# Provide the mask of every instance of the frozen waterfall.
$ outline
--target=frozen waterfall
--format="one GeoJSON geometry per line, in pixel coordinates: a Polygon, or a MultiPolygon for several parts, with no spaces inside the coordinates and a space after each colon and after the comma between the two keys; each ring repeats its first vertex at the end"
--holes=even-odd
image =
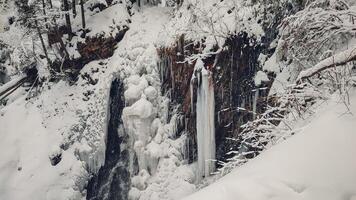
{"type": "Polygon", "coordinates": [[[198,60],[195,67],[196,76],[198,85],[197,92],[196,112],[197,122],[196,126],[197,130],[198,161],[198,166],[197,181],[201,180],[202,177],[206,177],[210,175],[215,169],[215,124],[214,116],[215,110],[214,91],[212,73],[208,70],[204,68],[204,63],[200,60],[198,60]]]}

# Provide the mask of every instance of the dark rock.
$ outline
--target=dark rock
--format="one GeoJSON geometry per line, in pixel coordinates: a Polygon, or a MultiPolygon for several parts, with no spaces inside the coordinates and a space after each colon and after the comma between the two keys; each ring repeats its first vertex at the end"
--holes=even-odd
{"type": "Polygon", "coordinates": [[[49,157],[52,166],[56,166],[62,159],[62,153],[58,153],[51,155],[50,158],[49,157]]]}
{"type": "Polygon", "coordinates": [[[125,103],[123,95],[124,90],[123,85],[119,80],[115,80],[112,84],[110,92],[110,117],[108,126],[108,130],[106,142],[105,164],[100,169],[98,173],[93,175],[88,184],[87,189],[87,200],[117,200],[128,199],[128,195],[131,185],[131,176],[129,166],[130,159],[129,158],[129,150],[123,148],[128,141],[128,137],[123,128],[123,123],[121,117],[122,111],[125,106],[125,103]]]}

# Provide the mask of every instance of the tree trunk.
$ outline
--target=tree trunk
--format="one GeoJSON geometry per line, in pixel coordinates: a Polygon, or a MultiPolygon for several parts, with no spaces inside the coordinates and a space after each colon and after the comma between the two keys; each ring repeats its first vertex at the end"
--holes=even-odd
{"type": "MultiPolygon", "coordinates": [[[[45,17],[46,14],[45,5],[45,0],[42,0],[43,13],[45,17]]],[[[45,19],[46,21],[46,18],[45,19]]]]}
{"type": "Polygon", "coordinates": [[[52,0],[48,0],[51,10],[53,7],[52,0]]]}
{"type": "Polygon", "coordinates": [[[72,35],[72,30],[71,25],[70,16],[68,12],[69,11],[69,7],[68,0],[63,0],[64,11],[66,12],[65,17],[67,29],[67,32],[69,36],[70,39],[72,35]]]}
{"type": "Polygon", "coordinates": [[[72,0],[72,8],[73,14],[73,18],[75,18],[77,14],[76,7],[76,0],[72,0]]]}
{"type": "MultiPolygon", "coordinates": [[[[45,16],[44,19],[45,22],[47,22],[46,13],[46,9],[45,11],[46,7],[45,0],[42,0],[43,15],[45,16]]],[[[46,28],[48,28],[48,26],[46,23],[46,28]]],[[[51,46],[50,42],[49,44],[48,42],[49,46],[51,46]]],[[[48,37],[48,34],[47,35],[48,37]]]]}
{"type": "Polygon", "coordinates": [[[80,0],[81,11],[82,21],[82,28],[85,29],[86,28],[85,19],[84,3],[84,0],[80,0]]]}
{"type": "MultiPolygon", "coordinates": [[[[46,59],[48,63],[48,65],[51,65],[51,62],[48,56],[47,50],[42,36],[41,33],[40,26],[39,28],[38,23],[36,19],[35,21],[35,25],[40,39],[42,46],[46,59]]],[[[51,68],[49,67],[48,67],[49,69],[51,68]]]]}
{"type": "Polygon", "coordinates": [[[66,48],[66,46],[63,41],[61,35],[60,36],[59,31],[57,23],[56,22],[54,29],[55,27],[55,32],[57,37],[58,37],[60,45],[60,49],[61,47],[60,51],[63,52],[64,52],[65,56],[63,57],[67,57],[69,60],[69,54],[66,48]]]}
{"type": "Polygon", "coordinates": [[[67,57],[69,60],[69,54],[66,48],[66,46],[63,41],[62,39],[62,35],[60,34],[57,22],[55,18],[55,17],[53,18],[54,24],[53,28],[55,33],[55,37],[57,37],[58,42],[59,40],[60,46],[60,55],[63,57],[67,57]],[[63,54],[64,52],[64,56],[63,54]]]}

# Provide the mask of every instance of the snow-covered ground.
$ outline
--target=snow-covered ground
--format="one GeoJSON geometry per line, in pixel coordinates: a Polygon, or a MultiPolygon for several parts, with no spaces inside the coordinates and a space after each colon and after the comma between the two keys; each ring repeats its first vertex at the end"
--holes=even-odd
{"type": "MultiPolygon", "coordinates": [[[[26,103],[23,97],[0,111],[0,125],[1,129],[0,134],[1,139],[0,142],[1,149],[0,154],[0,199],[70,199],[70,197],[80,197],[80,193],[74,190],[76,187],[76,178],[81,172],[85,173],[82,163],[74,156],[74,152],[70,150],[62,152],[59,148],[62,136],[56,133],[56,129],[47,128],[44,124],[44,119],[39,104],[26,103]],[[51,165],[50,156],[62,153],[62,161],[55,166],[51,165]],[[60,197],[57,196],[60,192],[60,197]]],[[[64,120],[55,121],[58,126],[64,120]]]]}
{"type": "Polygon", "coordinates": [[[225,200],[259,200],[263,199],[284,200],[356,200],[356,160],[354,159],[356,150],[356,91],[354,88],[350,95],[350,111],[340,100],[339,95],[335,95],[329,100],[317,108],[314,115],[309,119],[303,122],[305,126],[299,127],[297,134],[289,139],[273,147],[245,165],[236,169],[215,183],[184,199],[185,200],[199,200],[203,199],[208,200],[218,199],[225,200]]]}

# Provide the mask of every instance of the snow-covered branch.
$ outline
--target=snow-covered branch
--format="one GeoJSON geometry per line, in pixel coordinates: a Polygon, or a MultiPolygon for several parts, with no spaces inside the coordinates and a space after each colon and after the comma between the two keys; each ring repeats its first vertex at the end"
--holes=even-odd
{"type": "Polygon", "coordinates": [[[329,68],[344,65],[351,61],[355,61],[356,59],[356,47],[349,49],[334,55],[323,60],[314,66],[306,70],[302,71],[299,75],[297,80],[299,81],[313,76],[318,73],[329,68]]]}
{"type": "Polygon", "coordinates": [[[344,44],[349,42],[355,35],[356,31],[355,27],[356,11],[348,6],[341,0],[330,1],[332,0],[317,0],[310,4],[308,7],[292,16],[285,18],[281,25],[281,39],[284,41],[282,55],[284,57],[294,61],[298,60],[301,66],[305,68],[313,66],[318,63],[320,58],[325,58],[331,55],[326,54],[331,50],[336,51],[343,48],[344,44]]]}

